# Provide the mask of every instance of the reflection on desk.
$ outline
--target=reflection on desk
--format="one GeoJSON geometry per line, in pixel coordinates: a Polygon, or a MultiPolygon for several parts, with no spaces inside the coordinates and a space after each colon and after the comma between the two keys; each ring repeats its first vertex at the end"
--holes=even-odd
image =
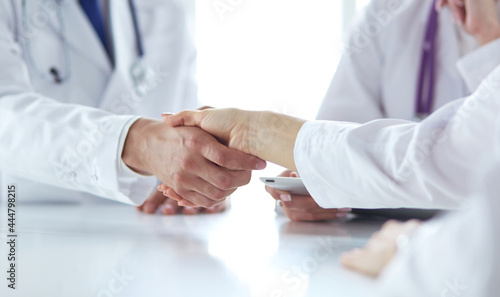
{"type": "MultiPolygon", "coordinates": [[[[137,212],[134,207],[118,204],[87,204],[81,205],[69,203],[27,204],[18,206],[18,251],[19,259],[18,290],[12,291],[1,285],[0,296],[218,296],[372,296],[373,281],[339,267],[339,254],[355,247],[361,247],[372,233],[380,227],[383,221],[349,219],[320,223],[300,223],[288,221],[286,217],[275,215],[273,201],[260,188],[259,195],[241,188],[234,196],[232,208],[225,213],[216,215],[178,216],[147,215],[137,212]]],[[[3,221],[0,230],[4,240],[7,229],[3,221]]],[[[1,263],[4,268],[6,250],[2,247],[1,263]]]]}

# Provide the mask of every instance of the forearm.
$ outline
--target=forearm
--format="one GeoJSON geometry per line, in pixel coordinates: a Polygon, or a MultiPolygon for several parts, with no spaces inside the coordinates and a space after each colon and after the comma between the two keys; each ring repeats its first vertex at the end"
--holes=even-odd
{"type": "Polygon", "coordinates": [[[297,170],[294,160],[294,147],[297,136],[305,120],[281,114],[270,112],[257,112],[253,114],[255,121],[250,121],[257,124],[250,127],[249,140],[249,152],[253,155],[293,170],[297,170]]]}

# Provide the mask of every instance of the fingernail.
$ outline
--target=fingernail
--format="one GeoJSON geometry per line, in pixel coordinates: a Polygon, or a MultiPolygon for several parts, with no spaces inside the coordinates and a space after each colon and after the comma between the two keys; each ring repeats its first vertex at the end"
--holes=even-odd
{"type": "Polygon", "coordinates": [[[338,209],[338,211],[343,212],[350,212],[353,210],[350,208],[340,208],[342,209],[338,209]]]}
{"type": "Polygon", "coordinates": [[[165,112],[160,115],[163,117],[167,117],[172,115],[174,114],[169,112],[165,112]]]}
{"type": "Polygon", "coordinates": [[[287,202],[288,202],[292,201],[291,196],[290,194],[281,194],[280,197],[281,200],[287,202]]]}
{"type": "Polygon", "coordinates": [[[256,165],[255,169],[257,170],[261,170],[266,168],[267,164],[267,162],[262,160],[259,160],[256,165]]]}
{"type": "Polygon", "coordinates": [[[347,213],[337,213],[336,216],[338,218],[342,218],[347,216],[347,213]]]}
{"type": "Polygon", "coordinates": [[[293,177],[298,177],[299,176],[297,172],[291,172],[290,176],[293,177]]]}

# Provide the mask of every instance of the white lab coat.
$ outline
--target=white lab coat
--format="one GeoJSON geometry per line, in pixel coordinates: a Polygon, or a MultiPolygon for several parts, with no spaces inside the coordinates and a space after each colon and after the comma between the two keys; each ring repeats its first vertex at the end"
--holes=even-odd
{"type": "MultiPolygon", "coordinates": [[[[416,92],[424,37],[433,0],[373,0],[354,22],[348,38],[343,46],[343,55],[316,119],[346,121],[363,123],[384,117],[411,120],[415,119],[416,92]]],[[[475,90],[480,82],[500,63],[500,39],[480,47],[475,39],[452,21],[450,10],[446,7],[438,14],[437,49],[436,56],[434,110],[453,100],[467,96],[475,90]]],[[[497,6],[500,14],[500,2],[497,6]]]]}
{"type": "Polygon", "coordinates": [[[198,107],[195,68],[196,52],[192,41],[191,28],[181,0],[154,1],[150,0],[135,1],[145,50],[144,62],[156,71],[158,86],[143,98],[135,96],[130,70],[133,63],[139,59],[128,1],[110,0],[110,23],[116,64],[113,68],[96,33],[76,0],[63,1],[61,7],[71,61],[70,80],[60,85],[45,80],[39,75],[30,60],[25,40],[31,38],[32,47],[31,52],[39,70],[48,73],[51,67],[57,66],[62,76],[66,75],[64,60],[65,52],[61,37],[61,23],[57,21],[57,4],[40,9],[41,3],[54,1],[28,0],[28,18],[31,23],[31,32],[24,32],[21,1],[13,0],[0,0],[0,167],[3,183],[17,183],[20,190],[20,199],[29,200],[36,197],[41,199],[74,198],[81,196],[97,196],[140,205],[152,190],[157,181],[152,177],[145,177],[134,173],[124,165],[121,158],[122,147],[129,128],[139,115],[159,118],[160,113],[198,107]]]}
{"type": "Polygon", "coordinates": [[[450,208],[459,207],[473,191],[469,181],[474,169],[482,158],[493,160],[495,148],[494,127],[500,111],[500,65],[489,75],[471,96],[450,103],[437,111],[420,123],[405,120],[385,119],[375,120],[365,124],[357,124],[342,122],[307,121],[298,133],[294,151],[295,162],[299,173],[312,196],[321,207],[328,208],[338,208],[345,207],[368,208],[412,207],[419,208],[450,208]]]}
{"type": "Polygon", "coordinates": [[[490,297],[497,296],[500,289],[500,259],[498,252],[500,245],[500,202],[498,195],[500,188],[498,181],[500,174],[500,163],[497,159],[492,169],[478,172],[476,189],[478,190],[467,209],[433,220],[425,224],[409,237],[409,240],[399,247],[396,255],[380,276],[378,280],[379,289],[378,296],[389,297],[410,297],[431,296],[454,297],[490,297]]]}

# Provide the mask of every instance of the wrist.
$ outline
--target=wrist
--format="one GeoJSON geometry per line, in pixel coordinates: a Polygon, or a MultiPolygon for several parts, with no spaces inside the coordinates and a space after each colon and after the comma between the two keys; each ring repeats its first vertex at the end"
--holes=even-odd
{"type": "Polygon", "coordinates": [[[254,155],[277,164],[293,170],[296,169],[293,155],[295,143],[298,134],[305,121],[294,117],[272,112],[258,112],[258,117],[256,121],[250,121],[257,124],[250,125],[249,141],[250,154],[254,155]]]}
{"type": "Polygon", "coordinates": [[[139,174],[148,175],[153,174],[146,158],[150,141],[148,138],[150,129],[160,121],[151,120],[151,119],[140,118],[130,127],[123,147],[122,158],[123,162],[131,169],[139,174]]]}

